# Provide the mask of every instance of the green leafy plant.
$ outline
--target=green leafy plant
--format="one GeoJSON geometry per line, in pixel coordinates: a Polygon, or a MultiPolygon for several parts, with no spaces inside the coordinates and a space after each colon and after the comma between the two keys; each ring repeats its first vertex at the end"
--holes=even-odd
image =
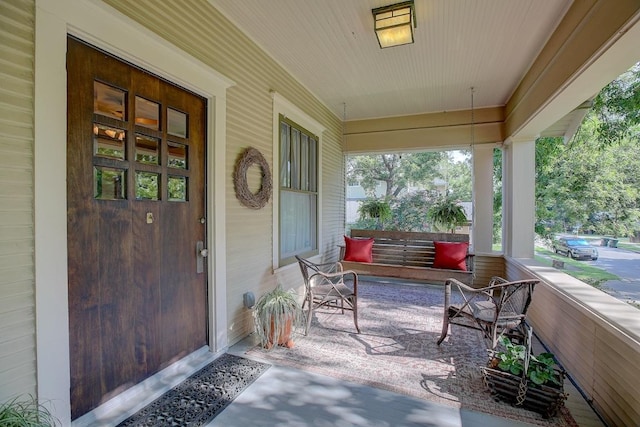
{"type": "Polygon", "coordinates": [[[498,361],[498,368],[503,371],[511,373],[519,377],[524,369],[524,360],[526,353],[526,346],[512,343],[510,339],[505,336],[501,336],[499,340],[500,344],[504,347],[504,351],[496,352],[494,356],[498,361]]]}
{"type": "Polygon", "coordinates": [[[17,397],[0,405],[0,426],[7,427],[53,427],[59,425],[58,420],[51,414],[47,408],[39,403],[36,398],[32,396],[28,396],[28,398],[23,398],[17,397]]]}
{"type": "Polygon", "coordinates": [[[302,321],[302,309],[294,293],[284,290],[281,284],[278,284],[275,289],[262,295],[253,308],[253,315],[257,333],[263,346],[268,349],[272,348],[275,345],[282,344],[288,347],[293,347],[293,342],[291,336],[293,329],[299,326],[302,321]]]}
{"type": "Polygon", "coordinates": [[[383,228],[384,221],[388,220],[392,218],[392,213],[390,205],[385,199],[367,199],[360,204],[358,211],[361,219],[371,218],[377,221],[378,228],[383,228]]]}
{"type": "Polygon", "coordinates": [[[544,352],[536,356],[531,356],[528,373],[527,374],[529,379],[534,383],[540,385],[551,382],[557,385],[562,385],[555,369],[555,360],[553,354],[544,352]]]}
{"type": "MultiPolygon", "coordinates": [[[[505,335],[499,337],[499,342],[504,350],[494,353],[495,364],[497,368],[505,372],[509,372],[514,375],[521,376],[525,368],[524,363],[527,350],[526,346],[514,343],[505,335]]],[[[529,365],[526,374],[528,379],[535,384],[540,385],[550,383],[561,385],[559,376],[555,369],[555,359],[552,353],[545,352],[537,355],[538,356],[530,355],[529,365]]]]}
{"type": "Polygon", "coordinates": [[[438,229],[446,230],[450,230],[451,234],[455,232],[455,227],[465,225],[468,221],[463,207],[459,205],[450,197],[444,197],[434,204],[428,211],[428,217],[438,229]]]}

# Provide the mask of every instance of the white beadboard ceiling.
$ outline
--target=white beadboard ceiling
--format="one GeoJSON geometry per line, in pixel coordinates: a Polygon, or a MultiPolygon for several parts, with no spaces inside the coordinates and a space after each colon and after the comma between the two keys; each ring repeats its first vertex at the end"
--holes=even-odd
{"type": "Polygon", "coordinates": [[[372,9],[398,2],[379,0],[208,0],[221,12],[304,85],[339,117],[351,120],[469,109],[471,105],[471,87],[474,87],[474,107],[503,106],[570,6],[573,0],[415,0],[417,26],[414,44],[384,49],[379,48],[373,29],[372,9]]]}

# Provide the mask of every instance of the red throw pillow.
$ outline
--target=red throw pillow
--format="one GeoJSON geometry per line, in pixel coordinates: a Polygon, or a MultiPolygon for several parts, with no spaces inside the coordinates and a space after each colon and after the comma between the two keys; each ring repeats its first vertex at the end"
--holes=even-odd
{"type": "Polygon", "coordinates": [[[344,261],[364,262],[368,263],[372,263],[372,249],[374,241],[374,238],[362,239],[355,239],[344,236],[346,248],[344,259],[344,261]]]}
{"type": "Polygon", "coordinates": [[[435,252],[435,257],[433,265],[434,268],[439,268],[446,269],[467,271],[466,262],[466,258],[469,244],[465,242],[438,242],[434,242],[435,252]]]}

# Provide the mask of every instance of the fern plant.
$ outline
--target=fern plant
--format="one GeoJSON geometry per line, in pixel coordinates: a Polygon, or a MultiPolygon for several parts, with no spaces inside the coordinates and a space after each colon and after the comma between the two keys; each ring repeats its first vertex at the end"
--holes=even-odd
{"type": "Polygon", "coordinates": [[[383,222],[392,218],[392,213],[390,205],[385,199],[374,199],[370,198],[360,203],[358,210],[361,219],[366,219],[368,218],[375,219],[377,223],[377,228],[383,229],[383,222]]]}
{"type": "Polygon", "coordinates": [[[285,291],[280,283],[274,289],[262,295],[256,303],[253,309],[253,315],[257,333],[263,346],[268,349],[272,348],[275,345],[282,344],[288,347],[294,346],[290,336],[294,328],[298,327],[302,321],[302,310],[295,294],[289,291],[285,291]]]}
{"type": "Polygon", "coordinates": [[[457,204],[454,200],[449,197],[445,197],[434,204],[428,211],[428,217],[438,229],[450,231],[451,233],[455,233],[455,227],[463,225],[467,223],[467,218],[463,207],[457,204]]]}

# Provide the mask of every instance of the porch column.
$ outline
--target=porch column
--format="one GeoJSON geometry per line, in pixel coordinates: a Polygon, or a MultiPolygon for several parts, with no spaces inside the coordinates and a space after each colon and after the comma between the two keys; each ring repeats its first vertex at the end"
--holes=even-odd
{"type": "Polygon", "coordinates": [[[535,136],[526,138],[511,138],[503,145],[503,247],[505,255],[515,258],[533,258],[534,251],[535,195],[535,136]]]}
{"type": "Polygon", "coordinates": [[[472,235],[473,249],[475,253],[492,253],[493,233],[493,153],[495,146],[492,144],[481,144],[473,147],[473,222],[472,235]]]}

